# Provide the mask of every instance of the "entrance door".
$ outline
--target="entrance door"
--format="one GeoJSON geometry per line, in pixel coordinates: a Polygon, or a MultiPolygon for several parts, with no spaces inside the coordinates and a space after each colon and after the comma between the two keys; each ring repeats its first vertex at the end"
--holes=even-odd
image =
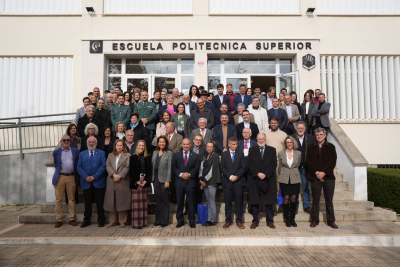
{"type": "Polygon", "coordinates": [[[298,101],[300,102],[300,97],[299,92],[300,94],[299,85],[299,78],[298,71],[294,72],[292,72],[279,75],[276,76],[276,80],[277,94],[279,93],[282,88],[286,88],[288,93],[292,92],[290,91],[295,91],[298,97],[298,101]]]}
{"type": "Polygon", "coordinates": [[[178,88],[179,90],[179,82],[177,77],[169,75],[170,76],[166,76],[162,75],[163,76],[153,76],[153,92],[156,91],[160,91],[163,89],[167,89],[168,94],[172,94],[172,91],[174,88],[178,88]]]}
{"type": "Polygon", "coordinates": [[[149,91],[151,80],[150,78],[127,78],[126,81],[126,91],[132,93],[135,87],[137,86],[143,90],[149,91]]]}

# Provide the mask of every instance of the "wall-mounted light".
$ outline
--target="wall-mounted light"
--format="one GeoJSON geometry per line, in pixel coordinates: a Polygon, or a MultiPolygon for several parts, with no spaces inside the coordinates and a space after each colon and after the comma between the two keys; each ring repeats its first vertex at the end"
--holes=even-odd
{"type": "Polygon", "coordinates": [[[91,14],[94,14],[95,12],[94,8],[92,7],[86,7],[87,12],[91,14]]]}
{"type": "Polygon", "coordinates": [[[315,10],[315,8],[308,8],[306,12],[306,14],[313,14],[313,13],[315,10]]]}

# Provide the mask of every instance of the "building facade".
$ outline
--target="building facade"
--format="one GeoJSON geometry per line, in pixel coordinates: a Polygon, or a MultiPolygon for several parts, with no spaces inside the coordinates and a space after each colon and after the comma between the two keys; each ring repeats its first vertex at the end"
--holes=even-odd
{"type": "Polygon", "coordinates": [[[332,105],[330,115],[336,119],[370,164],[400,164],[400,157],[393,147],[400,147],[400,141],[391,134],[400,131],[400,51],[398,30],[400,26],[400,0],[152,0],[34,0],[26,1],[0,0],[0,33],[3,38],[0,44],[0,86],[2,95],[0,113],[1,118],[73,112],[82,105],[82,98],[97,85],[102,91],[120,86],[123,91],[132,91],[135,85],[147,90],[152,95],[155,90],[178,88],[185,93],[193,83],[214,92],[218,83],[232,83],[236,91],[242,83],[251,88],[259,84],[264,92],[270,86],[296,91],[301,102],[306,90],[320,88],[332,105]]]}

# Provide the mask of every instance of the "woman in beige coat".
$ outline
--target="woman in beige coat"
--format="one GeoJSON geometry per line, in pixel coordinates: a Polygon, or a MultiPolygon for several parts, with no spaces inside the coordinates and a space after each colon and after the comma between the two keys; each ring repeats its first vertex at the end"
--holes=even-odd
{"type": "Polygon", "coordinates": [[[281,192],[284,199],[283,206],[284,212],[284,216],[286,220],[286,227],[297,227],[295,220],[295,214],[297,206],[296,199],[297,196],[300,192],[300,184],[301,180],[300,175],[298,168],[301,163],[301,152],[297,150],[297,143],[293,137],[289,136],[285,139],[286,149],[278,153],[279,167],[279,176],[278,181],[280,185],[281,192]]]}
{"type": "Polygon", "coordinates": [[[108,174],[104,204],[104,209],[110,212],[109,217],[110,222],[106,227],[111,227],[115,225],[119,222],[123,229],[126,225],[129,212],[131,210],[132,194],[130,187],[129,168],[129,162],[130,156],[125,148],[123,140],[119,139],[114,144],[113,152],[109,154],[106,165],[106,169],[108,174]]]}

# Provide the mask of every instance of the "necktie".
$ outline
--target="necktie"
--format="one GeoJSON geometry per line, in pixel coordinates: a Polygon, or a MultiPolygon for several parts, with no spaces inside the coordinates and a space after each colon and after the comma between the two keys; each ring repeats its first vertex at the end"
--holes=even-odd
{"type": "Polygon", "coordinates": [[[278,109],[273,110],[275,111],[275,115],[277,118],[278,114],[278,109]]]}
{"type": "Polygon", "coordinates": [[[187,162],[188,161],[187,154],[188,152],[185,152],[185,155],[184,162],[186,168],[187,162]]]}
{"type": "Polygon", "coordinates": [[[90,164],[92,167],[94,157],[93,152],[92,150],[90,153],[90,164]]]}
{"type": "Polygon", "coordinates": [[[231,152],[232,156],[232,163],[234,163],[235,152],[231,152]]]}
{"type": "Polygon", "coordinates": [[[202,128],[201,133],[203,137],[204,140],[204,128],[203,130],[202,128]]]}
{"type": "Polygon", "coordinates": [[[248,141],[245,141],[245,149],[248,149],[248,141]]]}
{"type": "Polygon", "coordinates": [[[264,151],[264,147],[260,147],[261,156],[263,159],[264,151]]]}
{"type": "Polygon", "coordinates": [[[168,139],[169,143],[171,139],[171,135],[169,135],[168,139]]]}

